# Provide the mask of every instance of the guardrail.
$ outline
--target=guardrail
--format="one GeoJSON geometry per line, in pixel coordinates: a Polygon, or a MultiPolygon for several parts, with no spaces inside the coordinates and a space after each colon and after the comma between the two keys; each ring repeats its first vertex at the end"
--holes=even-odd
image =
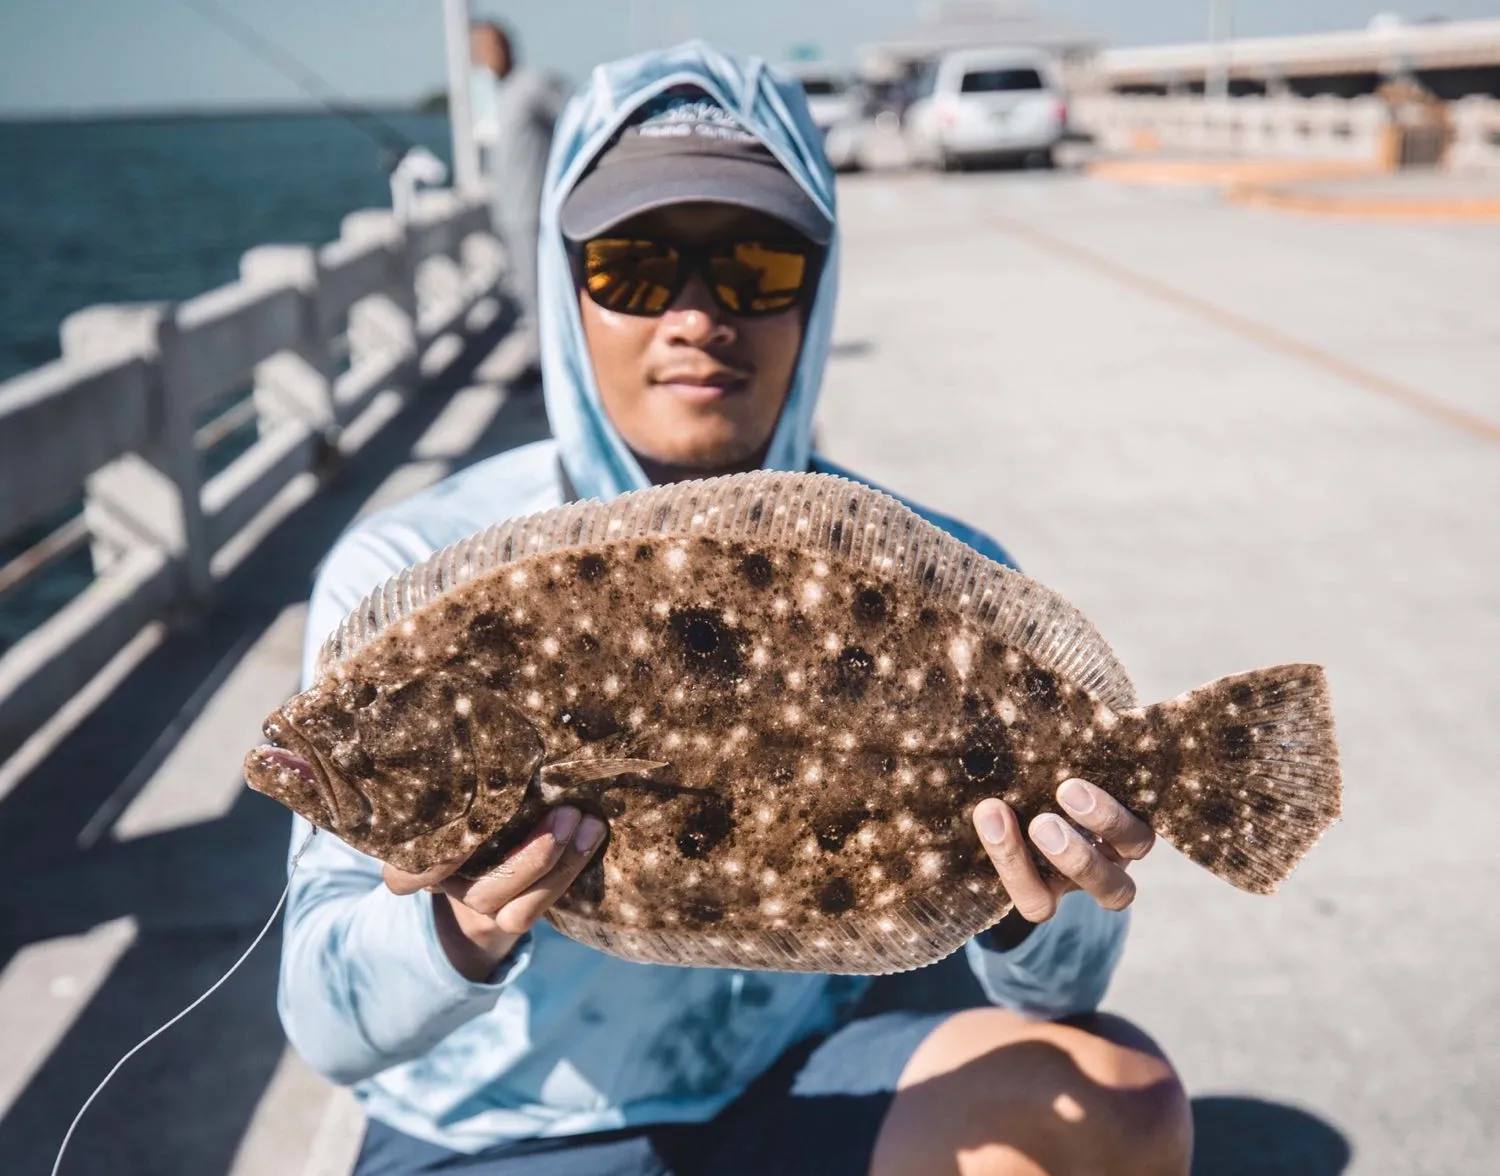
{"type": "Polygon", "coordinates": [[[1448,151],[1447,162],[1452,169],[1462,171],[1500,172],[1500,99],[1481,96],[1469,96],[1454,102],[1448,107],[1453,131],[1453,140],[1448,151]]]}
{"type": "MultiPolygon", "coordinates": [[[[1391,136],[1400,119],[1380,97],[1345,99],[1329,96],[1311,98],[1250,96],[1211,101],[1198,96],[1102,95],[1079,95],[1071,105],[1076,124],[1092,133],[1102,146],[1115,151],[1170,149],[1262,157],[1328,159],[1394,167],[1400,160],[1391,136]]],[[[1441,163],[1454,171],[1500,171],[1500,99],[1471,95],[1442,107],[1450,137],[1441,163]]]]}
{"type": "Polygon", "coordinates": [[[1388,106],[1378,98],[1296,97],[1243,97],[1217,101],[1190,96],[1081,95],[1073,102],[1073,117],[1107,149],[1125,151],[1161,148],[1237,155],[1381,162],[1390,115],[1388,106]]]}
{"type": "Polygon", "coordinates": [[[0,542],[65,514],[81,501],[84,509],[0,569],[1,593],[87,545],[95,576],[83,591],[0,656],[0,761],[10,754],[150,623],[204,607],[251,522],[264,519],[295,480],[323,476],[376,415],[380,393],[411,394],[420,384],[424,362],[447,340],[499,311],[491,296],[502,269],[502,251],[489,232],[486,208],[445,191],[424,193],[404,224],[388,212],[363,211],[344,218],[339,239],[324,246],[265,245],[243,255],[239,280],[182,303],[93,307],[74,314],[61,325],[62,358],[0,384],[0,542]],[[205,470],[204,454],[220,437],[254,423],[255,439],[221,471],[205,470]]]}

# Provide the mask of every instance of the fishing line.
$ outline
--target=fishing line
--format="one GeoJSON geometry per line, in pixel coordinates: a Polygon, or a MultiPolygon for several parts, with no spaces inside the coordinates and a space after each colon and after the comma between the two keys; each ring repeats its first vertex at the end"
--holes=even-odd
{"type": "Polygon", "coordinates": [[[304,840],[293,856],[288,872],[288,880],[268,920],[241,956],[216,982],[189,1005],[137,1044],[119,1059],[81,1106],[64,1136],[51,1171],[51,1176],[58,1176],[67,1146],[86,1111],[123,1066],[142,1049],[194,1011],[219,989],[245,962],[273,927],[283,908],[289,895],[291,879],[303,855],[309,847],[317,831],[313,829],[304,840]]]}
{"type": "Polygon", "coordinates": [[[345,100],[313,70],[284,50],[237,16],[221,7],[212,0],[179,0],[183,5],[214,25],[243,48],[290,80],[329,112],[344,119],[394,156],[383,169],[391,171],[401,157],[418,145],[384,119],[367,109],[345,100]]]}

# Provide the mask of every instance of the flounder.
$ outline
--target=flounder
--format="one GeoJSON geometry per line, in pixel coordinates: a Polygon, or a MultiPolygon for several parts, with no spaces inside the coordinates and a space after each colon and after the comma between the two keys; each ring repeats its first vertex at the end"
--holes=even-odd
{"type": "Polygon", "coordinates": [[[1104,789],[1191,859],[1242,889],[1269,894],[1340,814],[1341,775],[1325,678],[1317,665],[1283,665],[1225,678],[1145,708],[1111,649],[1076,608],[1035,581],[987,559],[883,493],[830,475],[753,472],[577,503],[489,528],[390,578],[345,619],[320,651],[317,681],[267,718],[265,745],[246,757],[248,783],[365,853],[413,872],[466,854],[465,877],[491,871],[551,806],[567,802],[607,820],[609,840],[547,917],[565,935],[627,959],[676,965],[873,974],[910,969],[943,957],[1012,909],[971,823],[977,801],[998,795],[1025,821],[1055,807],[1055,786],[1076,775],[1104,789]]]}

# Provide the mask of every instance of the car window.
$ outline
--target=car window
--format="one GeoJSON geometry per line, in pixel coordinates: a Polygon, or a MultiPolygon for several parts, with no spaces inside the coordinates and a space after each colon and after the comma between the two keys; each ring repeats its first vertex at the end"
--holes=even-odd
{"type": "Polygon", "coordinates": [[[1042,90],[1046,88],[1042,78],[1036,68],[1018,67],[974,70],[966,72],[962,80],[961,93],[983,93],[1042,90]]]}
{"type": "Polygon", "coordinates": [[[930,97],[935,93],[939,72],[938,63],[931,63],[922,68],[915,78],[912,89],[911,94],[913,100],[922,99],[930,97]]]}

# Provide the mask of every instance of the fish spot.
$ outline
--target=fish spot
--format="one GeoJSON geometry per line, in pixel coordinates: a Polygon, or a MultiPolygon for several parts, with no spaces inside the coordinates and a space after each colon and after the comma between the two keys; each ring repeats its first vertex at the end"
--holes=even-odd
{"type": "Polygon", "coordinates": [[[847,839],[857,831],[867,815],[860,809],[844,809],[819,818],[814,833],[820,847],[827,852],[836,852],[842,849],[847,839]]]}
{"type": "Polygon", "coordinates": [[[1021,691],[1025,697],[1045,710],[1055,709],[1060,701],[1055,676],[1047,670],[1033,666],[1026,669],[1021,676],[1021,691]]]}
{"type": "Polygon", "coordinates": [[[774,568],[769,558],[762,553],[752,553],[745,556],[740,563],[740,570],[746,581],[756,589],[767,589],[774,581],[774,568]]]}
{"type": "Polygon", "coordinates": [[[711,795],[699,798],[686,815],[676,841],[680,853],[685,857],[694,859],[702,857],[722,842],[734,828],[734,821],[729,802],[721,797],[711,795]]]}
{"type": "Polygon", "coordinates": [[[924,607],[917,613],[917,621],[920,626],[925,627],[933,627],[937,625],[939,621],[939,617],[937,611],[930,607],[924,607]]]}
{"type": "Polygon", "coordinates": [[[642,562],[649,561],[654,556],[654,549],[651,544],[641,543],[636,546],[634,554],[634,559],[638,562],[642,562]]]}
{"type": "Polygon", "coordinates": [[[855,904],[855,893],[853,885],[847,878],[837,877],[830,879],[819,887],[815,894],[815,902],[822,912],[829,915],[841,914],[851,909],[855,904]]]}
{"type": "Polygon", "coordinates": [[[877,624],[885,620],[888,610],[888,605],[884,594],[875,588],[865,588],[856,595],[854,602],[854,614],[857,620],[866,624],[877,624]]]}
{"type": "Polygon", "coordinates": [[[485,652],[505,658],[519,658],[521,654],[519,638],[522,634],[517,627],[509,623],[503,615],[496,611],[486,611],[477,615],[468,626],[468,644],[474,652],[485,652]]]}
{"type": "Polygon", "coordinates": [[[1241,682],[1229,687],[1228,693],[1229,701],[1241,710],[1247,707],[1253,702],[1254,693],[1248,684],[1241,682]]]}
{"type": "Polygon", "coordinates": [[[587,582],[594,582],[604,577],[607,571],[607,564],[603,556],[597,553],[588,553],[578,558],[576,562],[576,572],[579,578],[587,582]]]}
{"type": "Polygon", "coordinates": [[[833,676],[829,691],[833,696],[858,701],[865,697],[875,666],[874,659],[869,652],[859,646],[846,646],[832,664],[833,676]]]}
{"type": "Polygon", "coordinates": [[[557,724],[570,728],[583,742],[594,742],[618,733],[622,728],[618,720],[608,709],[596,705],[585,704],[566,708],[556,716],[557,724]]]}
{"type": "Polygon", "coordinates": [[[831,546],[837,547],[841,544],[844,530],[842,521],[836,521],[830,526],[829,537],[831,546]]]}
{"type": "Polygon", "coordinates": [[[995,750],[987,744],[977,744],[964,751],[960,757],[960,762],[966,775],[972,780],[981,781],[990,779],[994,774],[998,762],[995,750]]]}
{"type": "Polygon", "coordinates": [[[1220,739],[1224,757],[1231,761],[1243,761],[1252,755],[1254,747],[1254,738],[1249,728],[1241,724],[1234,724],[1227,727],[1222,731],[1220,739]]]}
{"type": "Polygon", "coordinates": [[[1228,801],[1219,797],[1214,797],[1203,804],[1199,810],[1204,822],[1216,828],[1222,828],[1229,825],[1234,821],[1236,816],[1234,806],[1228,801]]]}
{"type": "Polygon", "coordinates": [[[739,649],[738,632],[727,625],[719,612],[711,609],[679,609],[669,613],[669,626],[679,641],[689,667],[729,678],[741,677],[743,667],[739,649]]]}

